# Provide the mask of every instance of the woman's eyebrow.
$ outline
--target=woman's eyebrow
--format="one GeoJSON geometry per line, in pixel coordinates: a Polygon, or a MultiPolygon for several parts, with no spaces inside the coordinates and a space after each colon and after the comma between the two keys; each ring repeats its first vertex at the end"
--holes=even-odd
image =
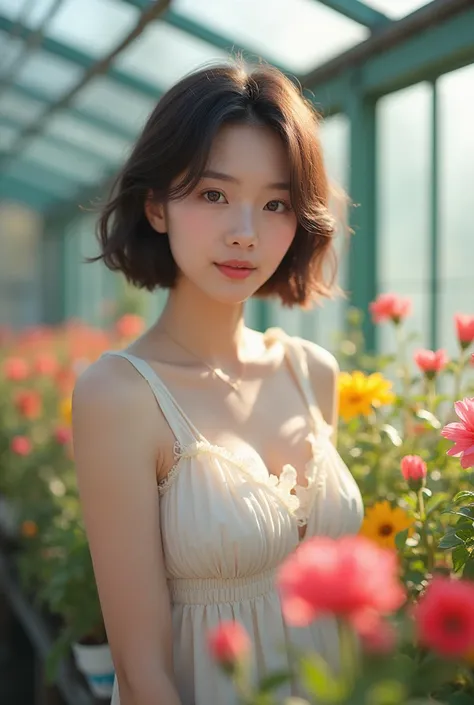
{"type": "MultiPolygon", "coordinates": [[[[242,182],[234,176],[218,171],[214,170],[209,170],[204,171],[201,178],[211,178],[234,183],[239,184],[242,182]]],[[[290,190],[290,184],[287,182],[275,182],[267,184],[265,188],[270,189],[286,190],[290,190]]]]}

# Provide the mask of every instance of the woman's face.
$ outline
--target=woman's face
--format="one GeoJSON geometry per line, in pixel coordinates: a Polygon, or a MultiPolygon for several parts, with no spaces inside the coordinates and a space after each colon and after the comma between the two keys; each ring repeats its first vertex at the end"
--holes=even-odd
{"type": "Polygon", "coordinates": [[[170,201],[165,210],[166,229],[169,235],[171,249],[181,275],[215,300],[225,303],[241,303],[250,297],[268,280],[278,267],[291,244],[297,228],[297,219],[289,201],[289,166],[286,151],[279,137],[267,127],[238,125],[222,127],[214,142],[206,171],[201,181],[190,195],[178,201],[170,201]]]}

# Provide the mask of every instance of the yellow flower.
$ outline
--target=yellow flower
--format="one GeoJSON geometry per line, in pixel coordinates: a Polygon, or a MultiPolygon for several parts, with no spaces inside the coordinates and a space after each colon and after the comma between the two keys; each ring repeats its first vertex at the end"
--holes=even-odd
{"type": "Polygon", "coordinates": [[[68,397],[62,400],[59,405],[59,413],[61,418],[65,424],[70,425],[72,420],[72,399],[68,397]]]}
{"type": "Polygon", "coordinates": [[[392,383],[386,379],[379,373],[374,373],[368,376],[359,371],[356,371],[352,373],[344,372],[339,375],[339,405],[341,415],[346,422],[359,415],[369,416],[373,409],[383,405],[392,403],[396,397],[391,391],[392,383]]]}
{"type": "Polygon", "coordinates": [[[413,534],[413,520],[402,508],[398,507],[393,508],[387,500],[375,503],[372,507],[367,508],[360,532],[361,535],[373,541],[383,548],[391,549],[395,549],[395,540],[396,534],[404,530],[409,529],[409,535],[413,534]]]}

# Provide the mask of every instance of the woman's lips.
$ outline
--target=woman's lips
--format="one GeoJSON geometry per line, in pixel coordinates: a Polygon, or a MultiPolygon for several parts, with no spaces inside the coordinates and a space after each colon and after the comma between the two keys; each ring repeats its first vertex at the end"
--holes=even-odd
{"type": "Polygon", "coordinates": [[[243,266],[239,264],[220,264],[216,263],[216,266],[221,273],[225,276],[231,279],[244,279],[248,277],[255,271],[255,267],[247,266],[243,266]]]}

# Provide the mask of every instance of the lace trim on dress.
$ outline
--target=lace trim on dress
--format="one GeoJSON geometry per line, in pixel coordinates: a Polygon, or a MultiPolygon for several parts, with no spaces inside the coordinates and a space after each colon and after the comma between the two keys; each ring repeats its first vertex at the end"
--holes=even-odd
{"type": "Polygon", "coordinates": [[[327,429],[320,429],[317,437],[312,433],[306,438],[311,446],[311,458],[306,465],[305,472],[306,486],[300,485],[297,480],[297,473],[295,467],[289,464],[284,465],[279,476],[269,473],[264,464],[251,456],[240,456],[220,446],[210,444],[206,441],[196,441],[184,447],[177,441],[174,446],[174,454],[176,461],[165,478],[158,483],[158,491],[160,496],[166,493],[178,475],[183,460],[192,458],[202,454],[209,454],[231,463],[252,479],[270,488],[294,516],[298,526],[306,526],[316,496],[324,485],[326,477],[324,458],[324,452],[319,442],[319,438],[327,437],[329,440],[332,430],[326,423],[327,429]]]}

